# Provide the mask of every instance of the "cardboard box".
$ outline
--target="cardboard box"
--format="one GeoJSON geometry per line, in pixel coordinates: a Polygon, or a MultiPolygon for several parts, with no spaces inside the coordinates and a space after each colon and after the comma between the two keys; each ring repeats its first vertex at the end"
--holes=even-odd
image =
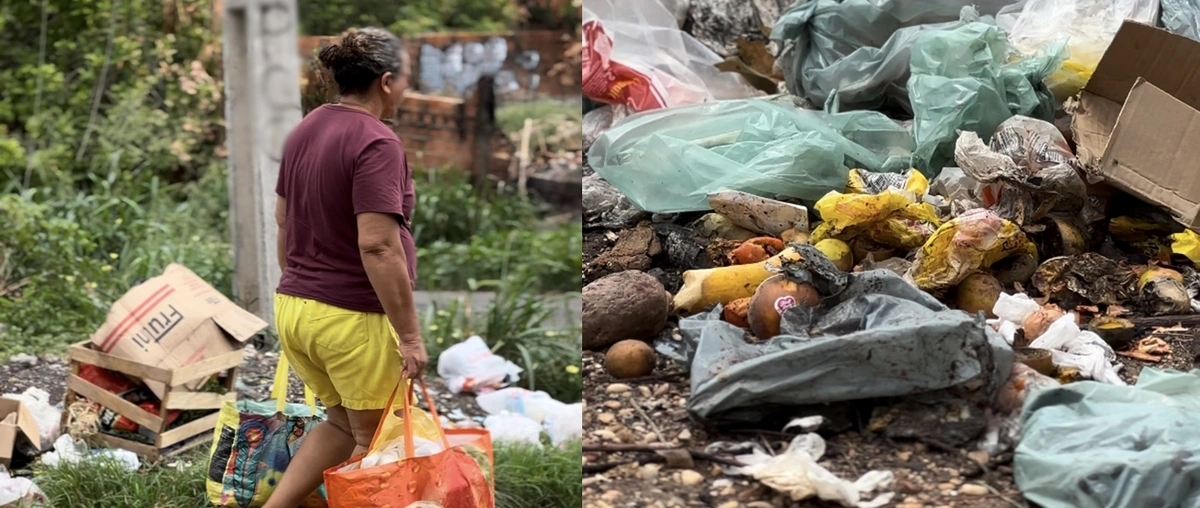
{"type": "MultiPolygon", "coordinates": [[[[113,305],[103,326],[89,340],[100,352],[165,369],[175,369],[194,364],[203,360],[241,349],[246,341],[268,326],[267,322],[239,307],[188,269],[172,263],[161,275],[134,287],[113,305]]],[[[146,380],[147,386],[162,399],[166,387],[162,382],[146,380]]],[[[197,390],[204,380],[199,380],[184,386],[197,390]]]]}
{"type": "Polygon", "coordinates": [[[1101,174],[1107,183],[1147,202],[1163,207],[1185,226],[1200,230],[1200,146],[1200,43],[1147,25],[1126,21],[1119,30],[1074,106],[1072,129],[1078,148],[1079,159],[1086,167],[1101,174]]]}
{"type": "Polygon", "coordinates": [[[18,400],[0,397],[0,422],[5,422],[0,424],[0,465],[8,467],[17,453],[18,446],[24,443],[29,443],[36,451],[41,451],[40,436],[40,430],[34,418],[27,408],[18,400]],[[9,416],[14,415],[15,419],[9,416]]]}

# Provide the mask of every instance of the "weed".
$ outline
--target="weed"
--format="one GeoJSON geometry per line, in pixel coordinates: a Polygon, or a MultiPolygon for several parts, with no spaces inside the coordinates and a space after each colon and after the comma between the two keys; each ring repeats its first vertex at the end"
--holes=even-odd
{"type": "Polygon", "coordinates": [[[579,466],[582,454],[581,443],[567,443],[563,448],[500,444],[496,446],[496,508],[524,508],[533,507],[556,508],[572,508],[582,505],[582,470],[579,466]]]}

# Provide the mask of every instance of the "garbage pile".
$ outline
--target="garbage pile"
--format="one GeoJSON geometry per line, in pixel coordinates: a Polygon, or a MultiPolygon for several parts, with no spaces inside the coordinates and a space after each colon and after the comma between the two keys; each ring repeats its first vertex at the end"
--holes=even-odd
{"type": "MultiPolygon", "coordinates": [[[[692,417],[711,424],[751,425],[833,404],[869,401],[877,407],[869,427],[893,438],[919,438],[890,422],[913,405],[961,408],[968,421],[938,441],[997,454],[1016,448],[1016,480],[1041,506],[1192,504],[1200,488],[1138,489],[1171,468],[1171,455],[1141,453],[1172,434],[1163,426],[1146,424],[1147,442],[1118,438],[1130,419],[1100,405],[1119,402],[1144,413],[1160,402],[1168,413],[1194,410],[1167,389],[1192,383],[1199,374],[1136,368],[1154,364],[1190,369],[1196,355],[1170,338],[1200,323],[1200,187],[1189,173],[1200,153],[1192,139],[1200,122],[1200,76],[1188,69],[1200,61],[1200,4],[1172,0],[1035,0],[850,2],[802,0],[773,12],[767,1],[743,8],[711,9],[716,2],[606,0],[585,5],[584,45],[585,245],[596,249],[584,265],[584,348],[605,353],[604,368],[613,380],[650,376],[663,355],[688,368],[691,389],[686,408],[692,417]],[[1071,453],[1086,453],[1082,435],[1113,464],[1144,460],[1121,474],[1067,472],[1071,453]],[[1061,425],[1068,418],[1086,418],[1086,429],[1061,425]],[[1075,498],[1076,475],[1092,488],[1075,498]]],[[[881,471],[867,486],[791,490],[763,481],[781,492],[865,507],[858,494],[887,487],[881,471]]],[[[824,448],[806,438],[791,447],[815,462],[824,448]]],[[[1173,440],[1169,453],[1193,453],[1173,440]]]]}

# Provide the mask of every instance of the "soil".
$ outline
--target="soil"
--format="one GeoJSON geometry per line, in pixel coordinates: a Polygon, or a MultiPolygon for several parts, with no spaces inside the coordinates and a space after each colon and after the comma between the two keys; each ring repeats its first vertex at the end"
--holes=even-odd
{"type": "MultiPolygon", "coordinates": [[[[751,478],[726,474],[719,463],[702,458],[702,453],[711,443],[756,444],[770,448],[773,453],[782,452],[799,430],[782,431],[781,426],[746,430],[715,427],[690,417],[686,408],[691,386],[686,367],[661,356],[654,375],[631,380],[613,380],[603,369],[603,353],[583,352],[584,398],[584,507],[603,508],[632,507],[715,507],[724,508],[831,507],[840,505],[815,500],[793,501],[751,478]],[[653,448],[688,449],[692,458],[659,455],[653,448]],[[645,449],[630,452],[629,446],[645,449]]],[[[1011,451],[992,458],[969,444],[953,446],[940,439],[959,431],[951,425],[929,425],[930,418],[911,414],[887,424],[909,428],[876,432],[864,421],[817,430],[826,441],[826,453],[818,463],[840,478],[853,481],[871,469],[892,471],[896,478],[887,492],[896,493],[887,507],[1016,507],[1028,506],[1014,482],[1011,451]]],[[[1132,384],[1145,366],[1186,371],[1195,367],[1192,330],[1141,329],[1137,337],[1158,336],[1172,348],[1158,363],[1120,356],[1121,377],[1132,384]]],[[[588,229],[584,237],[585,275],[594,261],[617,243],[618,233],[588,229]]],[[[668,291],[677,292],[682,269],[659,254],[647,272],[660,278],[668,291]]],[[[677,326],[672,323],[658,340],[680,340],[677,326]]],[[[927,412],[945,412],[953,408],[935,408],[927,412]]],[[[784,421],[793,415],[780,415],[784,421]]],[[[727,454],[716,458],[733,458],[727,454]]]]}

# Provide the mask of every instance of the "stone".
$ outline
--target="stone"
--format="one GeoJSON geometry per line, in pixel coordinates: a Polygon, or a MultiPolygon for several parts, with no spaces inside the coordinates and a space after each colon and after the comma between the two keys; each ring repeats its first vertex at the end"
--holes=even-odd
{"type": "Polygon", "coordinates": [[[637,475],[644,480],[656,480],[658,476],[662,466],[661,464],[646,464],[640,467],[637,475]]]}
{"type": "Polygon", "coordinates": [[[741,504],[736,501],[728,501],[717,506],[717,508],[739,508],[741,504]]]}
{"type": "Polygon", "coordinates": [[[903,462],[907,462],[912,459],[913,452],[911,451],[904,450],[897,452],[897,459],[903,462]]]}
{"type": "Polygon", "coordinates": [[[980,450],[978,451],[972,451],[967,454],[968,458],[977,464],[981,466],[986,467],[990,461],[990,456],[988,452],[980,450]]]}
{"type": "Polygon", "coordinates": [[[661,282],[644,272],[629,270],[602,277],[584,287],[582,299],[583,348],[589,350],[602,349],[619,341],[628,339],[651,340],[666,328],[668,315],[672,305],[672,295],[666,291],[661,282]]]}
{"type": "Polygon", "coordinates": [[[680,483],[686,486],[695,486],[704,482],[705,478],[701,473],[693,470],[684,470],[680,472],[679,477],[680,483]]]}
{"type": "Polygon", "coordinates": [[[609,400],[604,402],[604,406],[609,409],[614,409],[612,410],[620,409],[622,406],[621,402],[616,400],[609,400]]]}
{"type": "Polygon", "coordinates": [[[605,412],[606,413],[601,413],[597,415],[596,420],[603,424],[610,424],[614,422],[615,418],[613,414],[605,412]]]}
{"type": "Polygon", "coordinates": [[[36,356],[24,353],[20,353],[10,357],[8,361],[9,364],[20,366],[25,368],[29,368],[34,366],[40,361],[36,356]]]}
{"type": "Polygon", "coordinates": [[[959,490],[963,495],[976,496],[984,496],[990,493],[989,489],[985,486],[977,484],[969,483],[962,486],[959,490]]]}
{"type": "Polygon", "coordinates": [[[606,492],[601,496],[602,500],[610,503],[614,503],[622,496],[622,492],[618,490],[610,490],[606,492]]]}
{"type": "Polygon", "coordinates": [[[621,383],[613,383],[608,385],[605,389],[606,393],[612,395],[625,393],[630,391],[632,389],[629,385],[621,383]]]}
{"type": "Polygon", "coordinates": [[[692,438],[691,430],[685,429],[679,433],[677,437],[678,441],[690,441],[692,438]]]}
{"type": "Polygon", "coordinates": [[[937,484],[937,488],[942,491],[952,491],[957,487],[952,483],[946,482],[944,483],[937,484]]]}

